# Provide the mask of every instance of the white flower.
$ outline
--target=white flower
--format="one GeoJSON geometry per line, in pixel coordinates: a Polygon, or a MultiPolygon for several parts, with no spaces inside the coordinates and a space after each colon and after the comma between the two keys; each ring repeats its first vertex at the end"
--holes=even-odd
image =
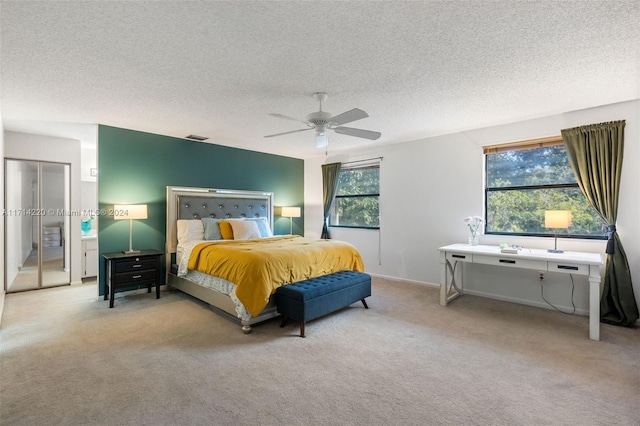
{"type": "Polygon", "coordinates": [[[469,231],[472,237],[474,237],[478,235],[480,231],[480,227],[484,221],[482,217],[480,216],[469,216],[464,219],[464,220],[468,227],[469,227],[469,231]]]}

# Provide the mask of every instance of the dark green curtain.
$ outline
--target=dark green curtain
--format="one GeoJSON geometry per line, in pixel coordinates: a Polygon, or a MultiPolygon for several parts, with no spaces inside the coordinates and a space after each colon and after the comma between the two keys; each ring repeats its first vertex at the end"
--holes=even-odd
{"type": "Polygon", "coordinates": [[[341,163],[322,164],[323,186],[323,198],[324,218],[321,239],[330,239],[328,229],[328,221],[332,204],[336,194],[338,182],[338,178],[341,167],[341,163]]]}
{"type": "Polygon", "coordinates": [[[619,190],[623,158],[625,120],[620,121],[582,126],[561,131],[570,162],[580,188],[587,199],[607,224],[608,241],[606,251],[607,256],[603,289],[600,305],[602,322],[618,325],[632,326],[639,316],[638,308],[635,300],[628,261],[618,234],[616,230],[619,190]]]}

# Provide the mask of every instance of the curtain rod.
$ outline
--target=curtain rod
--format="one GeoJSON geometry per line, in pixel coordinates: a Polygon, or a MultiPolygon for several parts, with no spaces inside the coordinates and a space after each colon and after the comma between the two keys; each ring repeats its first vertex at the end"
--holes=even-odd
{"type": "Polygon", "coordinates": [[[340,163],[343,164],[352,164],[356,163],[365,162],[373,160],[383,160],[383,157],[376,157],[372,158],[353,161],[340,163]]]}

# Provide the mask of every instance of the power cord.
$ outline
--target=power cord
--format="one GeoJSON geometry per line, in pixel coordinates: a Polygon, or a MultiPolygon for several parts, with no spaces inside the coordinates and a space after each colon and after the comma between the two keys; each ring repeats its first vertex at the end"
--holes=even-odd
{"type": "Polygon", "coordinates": [[[574,293],[575,285],[573,275],[569,274],[572,284],[571,299],[571,303],[573,308],[573,312],[565,312],[555,306],[548,301],[544,296],[544,288],[542,283],[544,279],[543,275],[541,272],[539,279],[540,286],[542,299],[550,306],[554,309],[561,313],[569,315],[575,314],[576,310],[574,302],[574,293]]]}

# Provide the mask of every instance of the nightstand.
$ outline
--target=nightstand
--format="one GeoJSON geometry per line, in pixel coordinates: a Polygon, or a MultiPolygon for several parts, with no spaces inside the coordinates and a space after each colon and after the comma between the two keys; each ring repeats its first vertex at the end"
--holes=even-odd
{"type": "Polygon", "coordinates": [[[155,250],[143,250],[138,253],[132,254],[126,254],[122,252],[108,253],[103,254],[105,261],[104,273],[106,289],[105,289],[104,300],[110,300],[109,307],[112,308],[114,304],[115,289],[146,285],[150,294],[153,283],[156,287],[156,298],[160,298],[161,270],[163,253],[155,250]]]}

